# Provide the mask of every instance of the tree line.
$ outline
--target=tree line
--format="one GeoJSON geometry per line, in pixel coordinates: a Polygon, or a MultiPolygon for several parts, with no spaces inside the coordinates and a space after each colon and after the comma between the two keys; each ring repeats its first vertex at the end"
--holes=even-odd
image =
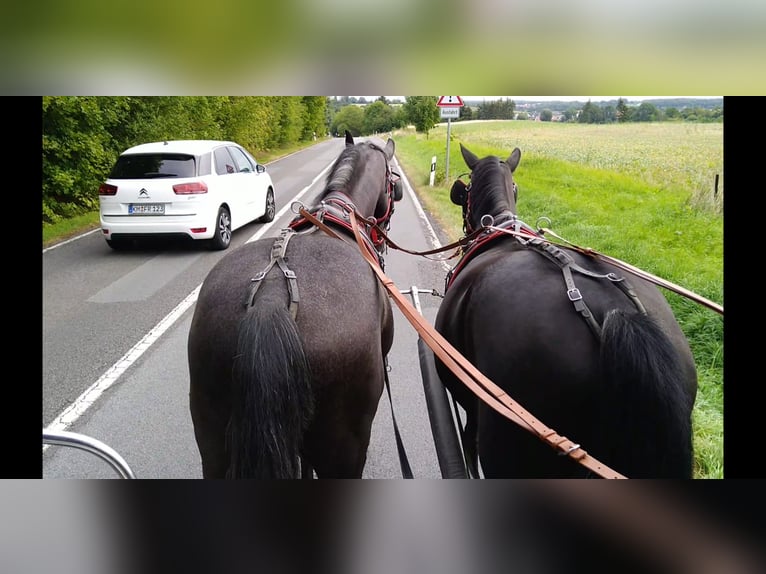
{"type": "Polygon", "coordinates": [[[586,102],[581,110],[571,110],[565,121],[576,121],[580,123],[645,122],[671,121],[708,122],[723,122],[723,106],[717,106],[710,109],[699,106],[690,106],[679,109],[673,106],[661,108],[648,101],[644,101],[636,105],[629,105],[624,98],[619,98],[616,105],[609,104],[597,105],[590,101],[586,102]]]}
{"type": "Polygon", "coordinates": [[[353,101],[321,96],[43,96],[42,101],[42,223],[52,223],[98,209],[98,187],[107,177],[118,155],[127,148],[141,143],[178,139],[211,139],[236,141],[256,156],[265,151],[285,148],[328,135],[343,135],[347,128],[355,137],[385,132],[410,124],[427,133],[438,121],[437,97],[409,96],[405,105],[393,106],[383,97],[361,108],[353,101]]]}
{"type": "Polygon", "coordinates": [[[138,96],[43,96],[42,102],[42,215],[45,224],[98,209],[98,186],[106,178],[118,155],[129,147],[142,143],[175,139],[212,139],[237,141],[258,157],[258,152],[292,145],[325,133],[328,120],[327,98],[323,96],[138,96]]]}
{"type": "MultiPolygon", "coordinates": [[[[406,96],[404,102],[389,102],[384,95],[368,103],[365,98],[314,96],[43,96],[42,101],[42,214],[44,223],[51,223],[98,209],[98,187],[107,176],[118,155],[127,148],[142,143],[175,139],[212,139],[237,141],[256,156],[265,151],[284,148],[327,135],[342,136],[348,129],[355,137],[386,133],[410,125],[426,136],[441,120],[436,96],[406,96]]],[[[621,97],[616,104],[598,105],[589,101],[580,109],[573,107],[560,114],[558,121],[597,123],[636,121],[723,121],[723,108],[658,108],[648,101],[632,107],[621,97]]],[[[516,102],[506,97],[460,108],[460,121],[479,119],[553,120],[553,111],[543,110],[536,115],[516,111],[516,102]]]]}

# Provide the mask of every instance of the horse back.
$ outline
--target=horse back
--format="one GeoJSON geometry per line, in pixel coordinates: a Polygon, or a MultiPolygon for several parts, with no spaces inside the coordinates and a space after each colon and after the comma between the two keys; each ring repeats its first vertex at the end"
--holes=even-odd
{"type": "MultiPolygon", "coordinates": [[[[295,273],[298,297],[296,322],[308,355],[337,354],[340,349],[348,349],[350,353],[357,352],[354,345],[369,345],[368,340],[378,340],[378,351],[384,354],[390,350],[393,338],[393,320],[390,303],[368,264],[361,255],[357,246],[319,232],[299,234],[289,240],[285,260],[286,266],[295,273]],[[342,337],[343,332],[359,336],[342,337]]],[[[221,359],[229,362],[236,342],[237,325],[248,309],[246,300],[253,284],[253,278],[269,266],[274,238],[263,238],[239,247],[221,259],[210,272],[202,285],[196,306],[190,341],[189,358],[198,357],[197,346],[206,345],[208,353],[219,349],[229,354],[221,359]]],[[[252,304],[290,307],[290,296],[286,277],[278,265],[274,265],[262,280],[252,304]]]]}
{"type": "MultiPolygon", "coordinates": [[[[524,341],[524,345],[548,347],[551,340],[555,346],[583,341],[578,347],[581,353],[597,350],[598,343],[583,317],[575,308],[567,293],[568,288],[561,268],[534,250],[508,240],[479,255],[467,265],[446,293],[437,321],[442,328],[451,332],[467,351],[471,345],[465,334],[489,330],[501,333],[506,341],[524,341]]],[[[597,275],[613,274],[626,280],[634,290],[649,315],[672,341],[683,362],[692,363],[692,354],[686,338],[676,320],[666,298],[655,285],[605,262],[599,261],[570,249],[564,249],[576,264],[597,275]]],[[[584,301],[598,324],[603,324],[608,312],[620,308],[628,313],[640,312],[627,295],[611,281],[572,271],[572,278],[584,301]]]]}

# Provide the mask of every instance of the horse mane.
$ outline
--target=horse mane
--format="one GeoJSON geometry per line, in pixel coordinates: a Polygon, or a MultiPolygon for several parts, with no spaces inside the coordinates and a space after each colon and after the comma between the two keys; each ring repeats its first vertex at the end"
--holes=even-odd
{"type": "Polygon", "coordinates": [[[511,202],[506,185],[505,175],[500,164],[500,159],[496,156],[487,156],[476,165],[471,174],[471,210],[475,218],[481,218],[484,214],[496,215],[504,211],[514,211],[511,207],[511,202]]]}
{"type": "Polygon", "coordinates": [[[353,188],[359,177],[360,170],[355,169],[361,158],[361,153],[358,147],[355,145],[346,147],[335,161],[327,177],[325,188],[322,198],[334,191],[347,191],[353,188]]]}

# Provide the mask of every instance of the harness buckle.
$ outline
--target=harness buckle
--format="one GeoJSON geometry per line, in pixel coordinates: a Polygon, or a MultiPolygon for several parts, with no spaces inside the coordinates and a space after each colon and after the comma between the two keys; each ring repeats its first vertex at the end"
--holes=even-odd
{"type": "Polygon", "coordinates": [[[582,300],[582,296],[578,288],[575,288],[577,287],[567,290],[567,295],[570,301],[574,302],[580,300],[582,300]]]}
{"type": "Polygon", "coordinates": [[[283,269],[283,272],[286,278],[291,279],[296,279],[297,277],[294,271],[290,269],[283,269]]]}
{"type": "Polygon", "coordinates": [[[266,276],[266,271],[259,271],[255,276],[251,278],[251,282],[255,282],[260,281],[266,276]]]}
{"type": "Polygon", "coordinates": [[[580,444],[573,443],[573,445],[565,451],[558,452],[557,454],[560,456],[566,456],[577,450],[581,448],[580,444]]]}

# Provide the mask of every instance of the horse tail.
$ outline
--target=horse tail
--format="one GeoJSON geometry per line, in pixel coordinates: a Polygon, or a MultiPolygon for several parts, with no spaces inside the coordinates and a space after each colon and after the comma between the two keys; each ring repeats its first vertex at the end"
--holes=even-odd
{"type": "Polygon", "coordinates": [[[691,417],[692,404],[685,391],[686,373],[670,339],[649,315],[615,309],[607,313],[602,329],[601,362],[606,387],[603,406],[604,440],[610,443],[610,452],[604,454],[605,462],[630,478],[691,478],[693,466],[693,439],[691,417]]]}
{"type": "Polygon", "coordinates": [[[286,307],[264,304],[251,306],[240,322],[237,349],[233,370],[232,414],[227,429],[227,438],[231,464],[226,478],[298,478],[301,472],[300,461],[303,434],[313,414],[313,397],[310,368],[295,322],[286,307]]]}

